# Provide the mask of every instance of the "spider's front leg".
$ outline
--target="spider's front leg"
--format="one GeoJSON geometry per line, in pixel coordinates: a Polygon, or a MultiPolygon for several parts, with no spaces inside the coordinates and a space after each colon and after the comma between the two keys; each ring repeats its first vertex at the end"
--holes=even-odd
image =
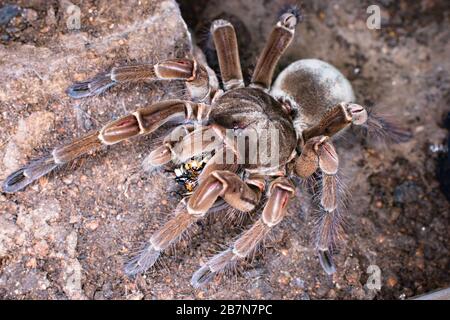
{"type": "Polygon", "coordinates": [[[160,102],[140,109],[133,113],[111,122],[98,131],[76,140],[66,145],[56,148],[49,154],[37,160],[32,161],[20,169],[10,175],[3,183],[3,192],[12,193],[20,190],[44,175],[84,154],[94,151],[103,145],[112,145],[135,136],[148,134],[153,132],[166,123],[171,122],[203,122],[207,120],[210,110],[210,106],[201,103],[179,100],[171,100],[160,102]]]}
{"type": "Polygon", "coordinates": [[[275,226],[279,224],[285,215],[287,206],[289,199],[293,196],[295,188],[291,181],[284,177],[280,177],[273,181],[269,187],[269,198],[265,206],[262,214],[259,220],[248,230],[241,235],[228,250],[222,252],[213,257],[201,268],[194,274],[191,280],[191,284],[195,287],[200,287],[206,284],[217,274],[232,266],[240,260],[247,258],[250,254],[256,250],[258,246],[266,236],[275,226]]]}
{"type": "Polygon", "coordinates": [[[177,208],[177,212],[174,218],[170,220],[160,229],[153,234],[144,250],[130,261],[127,265],[125,269],[126,274],[133,275],[144,272],[151,267],[155,263],[162,252],[172,245],[176,243],[192,224],[199,220],[204,218],[208,211],[213,208],[217,200],[221,198],[231,206],[241,211],[247,212],[253,210],[259,201],[264,185],[264,180],[259,177],[252,177],[244,181],[233,171],[238,168],[234,165],[220,164],[215,162],[223,156],[223,152],[219,152],[208,162],[209,168],[215,167],[203,180],[191,196],[183,200],[177,208]]]}
{"type": "Polygon", "coordinates": [[[105,73],[101,73],[92,78],[82,82],[75,83],[67,89],[67,94],[73,98],[82,98],[97,95],[118,84],[147,81],[174,80],[184,80],[191,97],[195,101],[203,101],[208,102],[210,98],[217,88],[213,88],[213,81],[210,82],[209,75],[206,68],[197,63],[196,59],[179,58],[181,59],[170,59],[154,64],[141,64],[129,66],[121,66],[112,68],[110,72],[105,73]]]}
{"type": "Polygon", "coordinates": [[[243,87],[244,85],[243,77],[240,62],[237,39],[233,25],[229,22],[225,20],[214,20],[211,26],[211,31],[218,58],[222,81],[225,90],[229,90],[235,88],[243,87]]]}
{"type": "Polygon", "coordinates": [[[260,56],[251,79],[251,86],[261,88],[267,90],[270,88],[274,72],[278,62],[282,55],[290,45],[294,37],[295,27],[301,18],[299,12],[296,8],[292,8],[287,12],[282,15],[274,28],[260,56]]]}

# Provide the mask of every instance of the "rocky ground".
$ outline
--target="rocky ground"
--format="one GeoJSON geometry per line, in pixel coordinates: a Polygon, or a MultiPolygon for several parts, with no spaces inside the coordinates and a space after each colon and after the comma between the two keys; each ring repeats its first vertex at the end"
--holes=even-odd
{"type": "MultiPolygon", "coordinates": [[[[449,203],[439,183],[439,163],[444,163],[447,130],[442,126],[450,108],[450,32],[448,28],[450,9],[447,1],[378,1],[382,14],[381,30],[369,30],[366,25],[368,1],[344,1],[304,1],[305,20],[297,29],[296,39],[280,63],[280,69],[299,58],[319,58],[334,64],[351,80],[360,103],[392,115],[415,135],[407,144],[384,147],[350,134],[337,145],[351,202],[347,214],[347,237],[336,258],[338,272],[330,278],[321,269],[310,242],[312,208],[306,192],[300,189],[289,210],[290,215],[275,232],[263,254],[240,268],[239,274],[220,277],[208,288],[196,291],[189,284],[190,277],[207,258],[232,240],[252,219],[236,226],[215,218],[196,226],[190,242],[183,242],[174,255],[163,258],[161,266],[133,280],[122,274],[124,260],[167,220],[179,199],[178,190],[171,173],[161,172],[152,175],[142,171],[141,164],[154,142],[154,136],[137,139],[98,152],[95,157],[86,157],[16,194],[0,194],[0,297],[7,299],[172,299],[180,298],[329,299],[404,299],[450,285],[449,266],[449,203]],[[368,265],[377,265],[381,271],[382,288],[379,292],[366,288],[368,265]]],[[[64,92],[68,85],[120,64],[186,56],[191,49],[187,25],[208,56],[210,65],[217,66],[206,30],[212,18],[224,17],[233,22],[237,28],[244,71],[248,76],[284,1],[242,0],[181,1],[181,12],[188,25],[182,19],[178,8],[173,0],[109,1],[73,1],[81,10],[81,30],[68,30],[67,22],[75,12],[68,10],[70,1],[0,1],[0,180],[29,160],[58,145],[85,134],[118,117],[154,101],[182,95],[184,91],[181,84],[147,84],[115,88],[103,96],[81,100],[70,100],[64,92]]]]}

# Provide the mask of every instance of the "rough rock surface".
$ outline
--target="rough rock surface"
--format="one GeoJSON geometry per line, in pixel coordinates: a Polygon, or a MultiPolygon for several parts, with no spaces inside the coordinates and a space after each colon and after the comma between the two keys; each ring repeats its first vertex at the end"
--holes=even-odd
{"type": "MultiPolygon", "coordinates": [[[[166,93],[169,88],[181,91],[183,87],[165,84],[123,88],[113,91],[111,95],[77,102],[68,98],[64,91],[73,81],[81,80],[119,64],[138,62],[151,62],[172,57],[183,57],[190,52],[191,45],[187,28],[174,1],[162,1],[84,1],[81,6],[81,30],[71,31],[67,29],[64,8],[68,6],[67,2],[52,4],[41,1],[19,4],[21,12],[8,25],[28,26],[23,30],[13,31],[5,28],[3,35],[13,34],[19,37],[0,47],[1,159],[0,181],[29,159],[38,156],[53,146],[69,141],[94,129],[111,120],[154,101],[169,97],[166,93]],[[37,18],[29,22],[30,11],[35,12],[30,16],[37,18]]],[[[151,180],[140,172],[140,163],[148,151],[149,140],[142,139],[112,149],[107,157],[102,153],[83,164],[80,169],[70,166],[62,170],[59,177],[44,178],[21,194],[0,196],[0,296],[4,298],[99,298],[98,286],[112,287],[117,280],[113,281],[104,275],[111,272],[123,284],[120,294],[105,293],[105,298],[132,295],[135,291],[127,289],[128,280],[123,277],[121,270],[122,260],[129,250],[135,250],[139,243],[135,239],[154,221],[145,217],[144,211],[152,217],[164,191],[162,186],[167,184],[166,177],[161,175],[151,180]],[[100,265],[95,259],[102,257],[100,265]],[[87,270],[93,271],[89,276],[87,270]]]]}
{"type": "MultiPolygon", "coordinates": [[[[169,218],[179,196],[171,175],[163,172],[152,175],[141,171],[141,163],[151,148],[155,137],[141,138],[106,149],[32,185],[23,192],[11,195],[0,194],[0,298],[117,299],[230,298],[344,299],[405,298],[450,285],[448,236],[449,204],[440,190],[436,177],[437,153],[431,152],[430,146],[441,145],[448,132],[440,127],[442,119],[449,110],[450,69],[449,12],[447,1],[418,1],[412,6],[406,1],[383,1],[381,5],[383,22],[381,30],[368,30],[366,23],[368,1],[305,1],[305,22],[297,28],[296,40],[283,58],[279,69],[299,58],[319,58],[334,64],[350,79],[360,103],[391,113],[415,134],[409,143],[384,148],[349,134],[337,147],[351,200],[347,215],[347,238],[337,257],[338,272],[330,278],[322,271],[310,243],[312,209],[305,192],[299,189],[289,210],[290,215],[275,232],[264,253],[241,268],[240,275],[219,277],[208,289],[194,290],[189,284],[190,276],[207,258],[232,240],[249,222],[237,227],[216,219],[197,225],[190,243],[184,242],[175,255],[164,258],[161,266],[136,279],[129,279],[123,275],[123,260],[169,218]],[[368,265],[379,265],[382,277],[382,291],[369,290],[366,286],[368,265]]],[[[81,9],[81,30],[71,32],[66,26],[68,1],[17,1],[18,11],[10,7],[0,22],[0,181],[23,163],[51,148],[100,127],[108,121],[155,101],[183,94],[181,84],[149,84],[116,88],[103,96],[82,100],[71,100],[63,93],[69,84],[119,64],[185,56],[191,50],[188,33],[174,2],[170,0],[138,1],[74,1],[81,9]]],[[[211,18],[225,17],[236,25],[246,75],[252,69],[283,1],[234,0],[182,1],[182,12],[190,27],[198,32],[213,67],[217,63],[204,32],[211,18]]]]}

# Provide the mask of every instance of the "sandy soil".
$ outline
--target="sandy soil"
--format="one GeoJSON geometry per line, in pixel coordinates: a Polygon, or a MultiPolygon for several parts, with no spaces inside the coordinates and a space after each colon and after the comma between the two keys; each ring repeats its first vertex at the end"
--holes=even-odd
{"type": "MultiPolygon", "coordinates": [[[[281,61],[279,70],[299,58],[319,58],[334,64],[352,81],[359,103],[388,112],[414,133],[413,139],[406,144],[382,147],[349,133],[338,145],[342,169],[351,199],[347,215],[347,237],[336,258],[338,272],[330,277],[322,271],[310,242],[312,207],[304,190],[297,190],[297,199],[289,208],[289,217],[278,227],[263,253],[241,267],[238,275],[218,277],[209,288],[194,290],[189,284],[190,277],[208,257],[222,248],[251,223],[251,218],[237,226],[215,218],[195,226],[190,242],[184,241],[173,255],[164,257],[161,266],[136,279],[128,279],[123,273],[123,261],[167,220],[180,197],[171,173],[161,172],[151,175],[142,171],[141,164],[154,142],[154,136],[137,139],[98,152],[95,157],[87,157],[17,194],[0,194],[0,297],[10,299],[143,299],[205,298],[296,299],[402,299],[450,285],[449,266],[449,203],[441,190],[436,174],[440,152],[431,151],[444,143],[448,134],[442,123],[450,108],[450,32],[448,28],[450,11],[447,1],[427,0],[410,3],[406,1],[381,1],[382,30],[369,30],[366,25],[368,1],[344,1],[304,1],[305,20],[297,29],[296,40],[281,61]],[[381,269],[382,285],[380,292],[365,288],[368,265],[376,265],[381,269]]],[[[182,84],[149,84],[116,88],[102,96],[81,101],[69,99],[64,92],[68,85],[119,64],[185,56],[192,49],[186,27],[173,0],[135,1],[72,1],[81,8],[81,31],[67,30],[67,1],[15,1],[21,9],[14,17],[6,19],[7,13],[0,13],[0,181],[26,161],[58,145],[100,127],[107,122],[152,102],[183,94],[182,84]]],[[[206,31],[211,20],[222,16],[236,25],[245,74],[249,74],[284,1],[213,0],[209,1],[182,1],[182,14],[207,54],[211,66],[217,66],[206,31]]],[[[0,8],[11,2],[0,1],[0,8]]]]}

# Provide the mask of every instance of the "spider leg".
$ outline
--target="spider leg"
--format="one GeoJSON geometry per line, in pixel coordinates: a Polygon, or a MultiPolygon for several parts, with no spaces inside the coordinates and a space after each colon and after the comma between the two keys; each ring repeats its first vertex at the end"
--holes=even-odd
{"type": "Polygon", "coordinates": [[[318,251],[320,263],[327,274],[333,274],[336,270],[332,256],[332,249],[342,236],[342,218],[340,214],[337,201],[338,195],[338,189],[337,172],[339,163],[337,154],[329,138],[335,135],[352,124],[366,128],[370,134],[396,142],[403,142],[409,140],[409,132],[400,128],[376,114],[369,114],[362,106],[352,103],[340,103],[325,114],[317,125],[303,131],[302,136],[303,142],[302,153],[297,159],[295,165],[296,174],[303,178],[308,178],[319,168],[322,174],[321,183],[321,195],[320,200],[321,210],[315,224],[316,246],[318,251]]]}
{"type": "Polygon", "coordinates": [[[194,126],[190,125],[181,125],[172,130],[164,139],[162,145],[151,151],[149,155],[145,158],[144,163],[144,168],[149,171],[151,168],[155,168],[171,161],[173,157],[173,147],[180,139],[184,139],[184,137],[194,130],[194,126]]]}
{"type": "Polygon", "coordinates": [[[308,140],[302,148],[302,152],[295,162],[295,171],[298,176],[305,179],[309,177],[316,172],[319,168],[327,174],[332,175],[337,172],[338,162],[337,154],[333,145],[331,142],[329,137],[325,136],[317,136],[308,140]]]}
{"type": "Polygon", "coordinates": [[[294,36],[295,28],[299,20],[298,13],[291,12],[287,12],[282,15],[271,33],[267,42],[259,58],[251,80],[251,86],[261,88],[267,90],[270,88],[274,72],[280,58],[291,43],[294,36]]]}
{"type": "Polygon", "coordinates": [[[197,288],[202,286],[209,282],[215,275],[223,271],[228,267],[239,260],[247,258],[258,246],[265,237],[271,230],[275,226],[282,220],[285,215],[288,202],[294,193],[294,186],[290,180],[285,177],[280,177],[273,181],[269,187],[269,198],[266,204],[259,220],[248,230],[243,233],[234,243],[230,248],[214,256],[201,268],[194,274],[191,280],[191,284],[197,288]]]}
{"type": "Polygon", "coordinates": [[[303,142],[305,142],[311,138],[322,135],[331,137],[331,136],[335,135],[348,127],[352,124],[357,126],[361,126],[367,123],[368,119],[368,114],[365,108],[357,104],[351,103],[346,103],[342,102],[332,108],[326,113],[322,117],[316,125],[303,131],[302,136],[303,142]]]}
{"type": "Polygon", "coordinates": [[[182,58],[180,59],[170,59],[154,64],[142,64],[127,66],[121,66],[112,68],[110,72],[105,73],[101,73],[92,78],[85,81],[76,83],[70,86],[66,91],[69,96],[73,98],[82,98],[97,95],[118,84],[135,82],[167,80],[184,80],[191,97],[195,101],[204,101],[208,102],[210,97],[216,89],[211,85],[207,69],[199,64],[193,59],[182,58]]]}
{"type": "Polygon", "coordinates": [[[186,197],[180,201],[175,210],[175,216],[165,224],[162,228],[152,235],[149,242],[144,249],[127,262],[123,271],[129,276],[133,276],[146,271],[155,264],[161,253],[161,252],[171,244],[177,241],[181,236],[193,223],[197,221],[197,217],[188,213],[186,209],[186,203],[188,198],[186,197]]]}
{"type": "Polygon", "coordinates": [[[171,161],[182,163],[193,157],[199,156],[205,153],[210,152],[223,145],[223,140],[221,136],[216,134],[216,130],[214,130],[214,126],[202,126],[196,129],[192,126],[181,126],[176,128],[166,136],[161,146],[153,150],[145,160],[146,167],[152,168],[157,167],[171,161]]]}
{"type": "Polygon", "coordinates": [[[368,112],[364,107],[354,103],[345,103],[343,102],[330,109],[321,119],[316,125],[303,131],[302,136],[303,142],[313,137],[322,135],[331,136],[337,134],[352,124],[365,130],[369,137],[392,143],[399,143],[408,141],[411,137],[411,132],[403,128],[393,121],[373,111],[368,112]]]}
{"type": "Polygon", "coordinates": [[[207,177],[203,179],[198,187],[189,199],[188,206],[188,211],[193,214],[199,214],[204,215],[220,197],[234,208],[244,212],[248,212],[254,209],[259,202],[264,182],[259,179],[255,180],[249,180],[244,182],[236,173],[224,170],[214,170],[207,177]]]}
{"type": "Polygon", "coordinates": [[[321,209],[316,219],[314,228],[315,240],[315,244],[318,254],[320,263],[325,272],[330,275],[337,271],[333,261],[332,250],[341,238],[343,232],[342,227],[342,218],[339,211],[337,203],[337,196],[338,192],[337,187],[337,175],[329,175],[322,172],[321,187],[321,200],[320,198],[321,209]]]}
{"type": "Polygon", "coordinates": [[[135,136],[149,134],[168,122],[176,122],[180,123],[187,122],[204,122],[209,116],[210,106],[200,103],[178,100],[170,100],[161,102],[139,109],[133,113],[106,124],[101,130],[92,133],[63,146],[55,148],[51,153],[37,160],[32,161],[6,178],[3,184],[3,192],[12,193],[22,189],[34,181],[58,167],[82,155],[98,149],[103,145],[111,145],[135,136]]]}
{"type": "Polygon", "coordinates": [[[412,136],[410,131],[402,127],[394,121],[383,115],[378,114],[376,111],[371,110],[368,114],[368,120],[360,126],[371,139],[380,140],[385,142],[396,143],[401,143],[409,141],[412,136]]]}
{"type": "Polygon", "coordinates": [[[211,26],[211,31],[219,62],[223,85],[225,90],[242,87],[244,87],[244,83],[241,68],[237,40],[235,30],[232,24],[225,20],[214,20],[211,26]]]}
{"type": "Polygon", "coordinates": [[[305,179],[311,177],[319,168],[322,175],[321,184],[320,201],[321,211],[316,221],[315,227],[316,245],[319,255],[320,262],[323,268],[328,274],[332,274],[336,270],[332,259],[331,250],[339,238],[341,229],[341,218],[337,209],[337,174],[339,163],[338,157],[334,147],[328,136],[315,136],[307,141],[303,147],[302,152],[295,162],[295,171],[298,176],[305,179]]]}
{"type": "MultiPolygon", "coordinates": [[[[227,170],[214,170],[209,175],[199,186],[189,198],[185,198],[177,208],[175,217],[170,220],[160,229],[152,235],[146,248],[137,256],[130,261],[125,268],[125,272],[131,276],[139,273],[144,272],[154,264],[161,253],[170,246],[176,243],[184,232],[187,231],[192,224],[205,217],[208,211],[215,205],[216,201],[220,197],[233,207],[243,211],[251,211],[258,202],[261,195],[261,190],[264,186],[263,180],[256,178],[250,179],[244,182],[234,172],[227,170]]],[[[228,169],[233,170],[238,169],[233,165],[216,164],[216,168],[228,169]]],[[[215,161],[214,157],[210,161],[215,161]]]]}
{"type": "Polygon", "coordinates": [[[390,122],[375,114],[369,114],[362,106],[352,103],[341,103],[328,111],[316,125],[303,131],[302,136],[302,153],[297,159],[295,165],[296,174],[303,178],[308,178],[319,169],[322,175],[321,182],[321,192],[320,201],[321,211],[316,221],[315,230],[317,248],[320,262],[326,273],[331,274],[336,271],[331,252],[336,243],[340,240],[342,233],[342,218],[340,214],[337,201],[338,195],[338,187],[337,172],[339,163],[337,154],[329,138],[337,134],[352,124],[365,128],[371,133],[395,142],[407,141],[409,133],[390,122]]]}

